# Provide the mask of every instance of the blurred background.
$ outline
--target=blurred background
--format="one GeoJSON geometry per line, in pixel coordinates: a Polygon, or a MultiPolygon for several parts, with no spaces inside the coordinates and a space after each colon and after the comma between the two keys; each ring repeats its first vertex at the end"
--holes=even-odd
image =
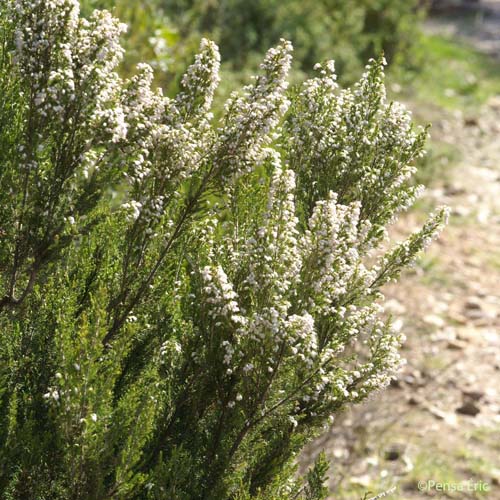
{"type": "Polygon", "coordinates": [[[202,35],[219,43],[222,56],[222,81],[215,104],[215,115],[230,92],[250,80],[266,50],[282,37],[292,40],[296,51],[291,81],[296,84],[313,74],[314,63],[334,58],[342,86],[352,84],[360,75],[367,60],[383,51],[388,61],[387,84],[389,97],[407,103],[419,124],[433,123],[426,157],[420,163],[417,181],[427,185],[427,192],[414,209],[395,224],[392,237],[408,233],[423,221],[427,212],[437,205],[446,204],[452,208],[451,223],[440,240],[396,286],[387,288],[386,307],[408,338],[403,352],[409,363],[387,391],[343,415],[301,456],[301,467],[306,467],[322,449],[331,461],[330,484],[333,499],[368,499],[388,490],[388,498],[500,498],[500,67],[500,0],[83,0],[82,7],[87,14],[94,8],[107,8],[130,26],[126,39],[127,56],[122,67],[123,75],[130,75],[139,61],[149,62],[156,70],[156,81],[167,94],[176,94],[181,74],[196,53],[202,35]],[[454,485],[467,481],[477,486],[460,491],[439,493],[431,482],[454,485]]]}

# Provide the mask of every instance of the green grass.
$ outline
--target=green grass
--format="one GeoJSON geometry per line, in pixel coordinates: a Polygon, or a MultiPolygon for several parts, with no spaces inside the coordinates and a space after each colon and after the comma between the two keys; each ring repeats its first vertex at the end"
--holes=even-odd
{"type": "Polygon", "coordinates": [[[429,452],[420,452],[414,459],[414,466],[411,472],[403,479],[403,487],[411,491],[418,491],[417,487],[418,481],[423,481],[434,480],[441,483],[458,483],[461,479],[456,473],[453,466],[448,460],[443,457],[439,457],[429,452]]]}
{"type": "Polygon", "coordinates": [[[493,253],[489,253],[487,254],[485,259],[488,265],[494,273],[495,272],[500,271],[500,252],[495,252],[493,253]]]}
{"type": "Polygon", "coordinates": [[[481,426],[476,428],[472,430],[469,437],[475,442],[482,444],[486,444],[491,447],[495,450],[500,451],[500,442],[498,441],[498,437],[500,434],[500,425],[493,427],[481,426]]]}
{"type": "Polygon", "coordinates": [[[396,70],[392,76],[401,86],[401,95],[410,99],[432,104],[448,110],[460,109],[467,112],[482,104],[495,94],[500,94],[500,61],[478,51],[457,39],[436,35],[422,35],[421,39],[416,48],[416,60],[420,62],[420,68],[413,70],[396,70]]]}
{"type": "Polygon", "coordinates": [[[463,447],[457,451],[457,458],[462,465],[465,474],[471,474],[480,479],[486,480],[491,477],[495,468],[495,464],[488,459],[471,452],[468,448],[463,447]]]}

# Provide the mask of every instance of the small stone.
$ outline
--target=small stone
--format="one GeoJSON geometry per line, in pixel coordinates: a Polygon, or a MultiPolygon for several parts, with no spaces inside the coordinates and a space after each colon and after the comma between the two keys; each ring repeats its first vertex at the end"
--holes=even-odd
{"type": "Polygon", "coordinates": [[[393,378],[390,382],[390,386],[391,388],[400,389],[401,387],[401,383],[399,379],[393,378]]]}
{"type": "Polygon", "coordinates": [[[464,305],[465,309],[470,310],[478,310],[482,309],[482,305],[480,300],[476,297],[468,297],[464,305]]]}
{"type": "Polygon", "coordinates": [[[405,467],[405,469],[404,469],[406,473],[411,472],[414,468],[414,464],[410,457],[406,455],[403,456],[403,460],[405,467]]]}
{"type": "Polygon", "coordinates": [[[414,375],[409,374],[411,375],[405,375],[403,378],[403,380],[406,384],[411,385],[416,385],[414,384],[418,381],[417,380],[414,375]]]}
{"type": "Polygon", "coordinates": [[[478,333],[477,329],[469,326],[466,327],[462,328],[460,328],[457,332],[457,339],[461,341],[463,341],[467,343],[473,342],[477,342],[478,338],[478,333]]]}
{"type": "Polygon", "coordinates": [[[486,318],[486,316],[482,310],[480,309],[471,309],[466,311],[466,315],[468,319],[473,320],[480,320],[484,318],[486,318]]]}
{"type": "Polygon", "coordinates": [[[477,390],[469,390],[467,391],[465,390],[461,392],[464,396],[470,400],[477,402],[484,398],[485,394],[484,392],[477,390]]]}
{"type": "Polygon", "coordinates": [[[421,403],[419,399],[413,396],[410,396],[407,401],[407,403],[411,406],[416,406],[420,404],[421,403]]]}
{"type": "Polygon", "coordinates": [[[465,347],[465,343],[455,340],[451,341],[449,341],[446,346],[448,348],[446,349],[455,350],[463,350],[465,347]]]}
{"type": "Polygon", "coordinates": [[[435,417],[440,420],[442,420],[447,424],[452,427],[456,427],[457,426],[457,422],[456,415],[452,413],[448,412],[446,412],[434,406],[428,406],[427,408],[430,413],[435,417]]]}
{"type": "Polygon", "coordinates": [[[474,126],[475,127],[479,126],[479,121],[477,117],[468,117],[464,119],[464,124],[466,127],[470,127],[474,126]]]}
{"type": "Polygon", "coordinates": [[[457,206],[454,207],[452,211],[452,214],[460,217],[466,217],[471,214],[471,210],[469,207],[457,205],[457,206]]]}
{"type": "Polygon", "coordinates": [[[445,324],[445,322],[443,318],[439,316],[432,314],[430,314],[423,317],[423,321],[428,324],[432,326],[434,326],[438,328],[442,328],[445,324]]]}
{"type": "Polygon", "coordinates": [[[387,451],[386,449],[384,456],[385,460],[390,461],[395,461],[399,459],[404,453],[404,446],[399,444],[396,444],[391,446],[387,451]]]}
{"type": "Polygon", "coordinates": [[[491,471],[491,481],[492,485],[497,486],[499,486],[500,484],[500,469],[496,469],[496,468],[491,471]]]}
{"type": "Polygon", "coordinates": [[[456,340],[456,332],[455,328],[448,326],[438,331],[432,335],[432,340],[441,341],[452,341],[456,340]]]}
{"type": "Polygon", "coordinates": [[[464,188],[459,186],[450,185],[446,187],[446,192],[445,190],[446,195],[451,196],[457,196],[462,195],[466,192],[464,188]]]}
{"type": "Polygon", "coordinates": [[[474,417],[475,416],[480,413],[480,409],[471,401],[465,401],[461,406],[456,409],[456,412],[460,414],[474,417]]]}
{"type": "Polygon", "coordinates": [[[350,483],[354,485],[358,485],[365,488],[369,486],[371,483],[371,479],[369,475],[363,475],[361,476],[352,476],[350,479],[350,483]]]}

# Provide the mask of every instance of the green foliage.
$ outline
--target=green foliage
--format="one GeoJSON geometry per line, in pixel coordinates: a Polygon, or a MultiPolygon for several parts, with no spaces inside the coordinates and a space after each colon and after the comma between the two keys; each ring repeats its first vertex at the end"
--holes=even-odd
{"type": "Polygon", "coordinates": [[[161,3],[166,13],[186,33],[198,32],[212,37],[220,46],[223,59],[231,62],[235,68],[242,69],[248,64],[252,54],[261,54],[282,37],[290,39],[296,50],[296,59],[303,70],[310,72],[315,63],[326,59],[335,53],[337,65],[344,79],[352,81],[360,70],[364,61],[384,50],[389,62],[402,55],[407,56],[417,34],[418,2],[413,0],[402,2],[398,0],[325,0],[318,2],[306,2],[295,0],[261,0],[249,2],[244,0],[218,0],[211,2],[192,0],[179,0],[161,3]]]}
{"type": "Polygon", "coordinates": [[[255,81],[230,97],[219,120],[210,114],[220,63],[217,45],[204,39],[194,62],[180,79],[180,91],[171,99],[152,87],[153,68],[141,63],[135,75],[124,79],[117,72],[123,52],[118,39],[125,28],[108,13],[96,11],[86,20],[74,0],[1,0],[0,100],[0,496],[10,499],[289,499],[324,499],[326,464],[321,458],[305,478],[296,477],[293,461],[304,445],[326,425],[332,415],[387,385],[400,363],[398,348],[403,338],[383,316],[381,286],[395,278],[436,235],[447,217],[442,209],[408,239],[384,252],[379,248],[388,224],[414,201],[418,191],[410,181],[415,159],[421,155],[425,131],[413,127],[407,110],[385,100],[383,60],[371,61],[359,82],[351,90],[338,90],[331,62],[317,68],[319,73],[290,97],[286,89],[292,48],[284,39],[267,53],[255,81]]]}
{"type": "Polygon", "coordinates": [[[474,115],[479,107],[491,97],[497,95],[500,91],[500,65],[494,57],[480,52],[461,42],[442,35],[428,35],[421,37],[420,42],[413,52],[415,59],[416,66],[392,75],[402,83],[402,91],[405,99],[414,99],[426,106],[432,103],[446,109],[462,109],[474,115]]]}
{"type": "Polygon", "coordinates": [[[329,492],[325,484],[327,480],[327,474],[329,467],[329,463],[326,459],[324,452],[321,452],[316,459],[313,467],[307,472],[307,484],[305,487],[305,498],[308,500],[323,500],[327,498],[329,492]]]}
{"type": "Polygon", "coordinates": [[[420,36],[418,25],[423,12],[417,0],[400,1],[396,0],[325,0],[309,3],[296,0],[217,0],[208,2],[204,0],[83,0],[83,11],[87,16],[93,8],[106,8],[130,26],[125,43],[127,53],[122,71],[129,76],[138,62],[148,62],[159,70],[157,81],[172,94],[178,90],[177,76],[185,69],[196,52],[201,37],[206,36],[218,42],[228,73],[232,74],[231,91],[238,85],[238,75],[250,67],[255,68],[268,47],[276,44],[283,37],[292,41],[295,48],[296,73],[301,80],[304,74],[310,74],[315,62],[327,60],[334,54],[343,83],[352,83],[363,68],[364,61],[384,51],[388,62],[407,67],[422,63],[414,57],[413,47],[420,36]]]}

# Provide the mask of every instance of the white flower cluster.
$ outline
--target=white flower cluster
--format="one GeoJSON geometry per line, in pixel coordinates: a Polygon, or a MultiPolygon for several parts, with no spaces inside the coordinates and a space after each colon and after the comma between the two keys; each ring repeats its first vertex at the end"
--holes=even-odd
{"type": "Polygon", "coordinates": [[[193,65],[189,67],[182,80],[183,89],[174,100],[163,96],[161,90],[152,90],[153,72],[151,67],[145,64],[139,65],[137,74],[126,85],[123,100],[125,119],[129,129],[126,149],[128,158],[132,160],[131,167],[126,175],[134,188],[133,196],[137,197],[124,207],[132,207],[135,220],[141,213],[146,221],[158,221],[164,213],[169,200],[165,193],[174,191],[180,183],[200,168],[203,163],[203,158],[211,151],[213,140],[213,133],[210,126],[211,116],[209,110],[219,78],[220,55],[214,43],[204,39],[200,45],[200,52],[193,65]]]}
{"type": "Polygon", "coordinates": [[[256,164],[260,163],[267,154],[266,147],[272,140],[277,138],[279,134],[278,124],[290,104],[285,92],[288,86],[287,76],[291,65],[291,59],[292,46],[289,41],[281,40],[278,46],[269,50],[261,66],[264,73],[256,78],[255,84],[243,88],[243,95],[234,92],[225,105],[226,114],[223,127],[219,131],[220,151],[218,160],[228,165],[223,177],[229,179],[234,175],[238,176],[253,169],[256,164]]]}
{"type": "MultiPolygon", "coordinates": [[[[397,350],[401,337],[381,321],[382,307],[376,303],[361,307],[348,302],[349,293],[358,288],[360,297],[372,293],[368,284],[376,279],[379,268],[371,270],[365,268],[357,248],[365,234],[358,231],[360,204],[356,203],[346,206],[338,204],[332,192],[327,200],[318,201],[306,231],[299,233],[294,196],[294,172],[282,168],[278,155],[273,155],[272,160],[274,171],[269,190],[268,204],[261,225],[245,243],[237,269],[231,269],[231,276],[241,276],[240,293],[235,292],[235,286],[221,266],[206,266],[201,273],[204,285],[202,301],[215,331],[230,333],[222,338],[220,345],[227,374],[239,373],[244,377],[252,377],[254,372],[264,372],[266,377],[272,377],[284,352],[290,362],[312,372],[317,369],[317,376],[301,391],[303,403],[311,407],[336,403],[340,398],[354,400],[362,399],[376,386],[380,388],[387,384],[393,371],[402,363],[397,350]],[[340,354],[357,339],[372,344],[377,338],[377,349],[372,349],[372,361],[367,364],[342,368],[340,354]],[[251,303],[249,310],[241,306],[251,303]]],[[[218,244],[212,239],[210,245],[218,244]]],[[[220,249],[211,254],[220,254],[220,249]]]]}
{"type": "Polygon", "coordinates": [[[297,359],[305,363],[308,367],[312,367],[314,361],[318,354],[318,341],[317,334],[314,323],[314,319],[307,311],[300,315],[291,315],[287,320],[285,326],[286,331],[289,332],[291,349],[292,354],[297,356],[297,359]]]}
{"type": "Polygon", "coordinates": [[[176,99],[176,105],[179,112],[188,116],[203,116],[210,111],[211,106],[214,94],[219,82],[220,55],[217,46],[212,42],[206,39],[202,39],[199,50],[199,54],[196,56],[194,64],[189,67],[182,79],[182,92],[179,93],[176,99]]]}
{"type": "Polygon", "coordinates": [[[372,222],[364,246],[376,245],[385,235],[385,226],[393,220],[396,213],[409,207],[423,190],[420,186],[409,186],[407,182],[416,169],[411,162],[423,154],[423,146],[426,136],[426,130],[412,127],[411,113],[401,104],[386,102],[383,71],[384,61],[371,60],[360,81],[351,89],[336,90],[333,63],[325,67],[319,66],[320,76],[309,80],[295,102],[286,126],[291,165],[297,173],[299,186],[305,190],[304,198],[310,211],[316,200],[326,198],[330,189],[338,194],[339,202],[343,204],[353,201],[362,202],[360,220],[372,222]]]}
{"type": "Polygon", "coordinates": [[[302,281],[304,286],[308,288],[307,301],[303,306],[323,315],[334,313],[339,313],[343,315],[343,309],[339,310],[338,305],[341,298],[345,297],[353,286],[353,281],[361,282],[365,289],[374,275],[363,266],[359,249],[359,245],[362,241],[362,233],[360,220],[361,202],[354,202],[347,206],[337,203],[337,194],[330,192],[327,199],[318,201],[313,210],[308,227],[301,242],[305,263],[302,281]]]}
{"type": "MultiPolygon", "coordinates": [[[[95,11],[90,21],[79,18],[79,2],[75,0],[16,0],[11,4],[12,19],[16,27],[15,38],[15,61],[21,76],[30,82],[30,92],[33,98],[34,111],[42,118],[60,121],[70,121],[75,118],[69,112],[71,106],[83,113],[88,112],[86,126],[98,126],[110,131],[113,142],[122,139],[127,135],[123,112],[115,101],[121,82],[114,70],[124,54],[118,39],[126,28],[105,11],[95,11]]],[[[85,117],[81,115],[80,120],[85,121],[85,117]]]]}
{"type": "MultiPolygon", "coordinates": [[[[419,190],[406,183],[414,170],[410,162],[420,155],[425,132],[413,130],[409,113],[402,106],[386,104],[381,63],[372,62],[358,85],[351,91],[337,89],[333,63],[319,67],[320,77],[308,81],[293,107],[283,141],[284,153],[259,145],[259,158],[251,156],[252,167],[263,164],[270,174],[266,210],[254,212],[255,220],[236,223],[224,222],[206,243],[212,264],[202,270],[205,286],[200,298],[206,313],[212,337],[218,338],[226,373],[240,376],[242,387],[248,387],[257,380],[272,382],[281,368],[295,372],[298,378],[297,398],[300,410],[312,416],[329,415],[347,402],[362,401],[371,391],[385,387],[402,362],[398,350],[403,338],[383,317],[381,286],[393,278],[440,232],[447,218],[442,209],[418,232],[386,253],[370,267],[365,258],[379,244],[388,223],[414,200],[419,190]],[[308,377],[308,384],[301,385],[304,377],[308,377]]],[[[246,116],[256,111],[243,97],[229,101],[228,117],[237,111],[244,129],[246,116]]],[[[247,177],[236,176],[236,186],[249,182],[247,177]]],[[[258,91],[248,90],[246,100],[252,94],[257,102],[258,91]]],[[[230,407],[236,407],[239,400],[232,398],[230,407]]],[[[236,188],[229,199],[235,203],[236,188]]],[[[240,174],[247,171],[239,166],[240,174]]]]}
{"type": "Polygon", "coordinates": [[[108,11],[95,11],[89,21],[80,19],[79,39],[75,47],[75,59],[78,66],[75,72],[81,80],[80,85],[86,87],[88,83],[92,82],[89,89],[86,89],[87,95],[95,101],[95,108],[91,116],[89,125],[95,128],[101,128],[110,134],[112,143],[124,140],[127,136],[127,124],[125,120],[125,112],[119,101],[122,84],[120,77],[115,73],[115,69],[123,57],[123,52],[119,39],[122,33],[126,31],[127,27],[113,18],[108,11]],[[115,104],[110,107],[109,102],[115,104]]]}
{"type": "Polygon", "coordinates": [[[236,300],[237,295],[233,288],[233,286],[228,280],[227,276],[221,266],[217,266],[214,270],[209,266],[205,266],[202,271],[202,277],[205,283],[204,293],[207,295],[206,303],[213,305],[208,314],[216,319],[221,320],[228,318],[235,325],[241,324],[245,325],[246,321],[240,314],[240,308],[236,300]]]}
{"type": "Polygon", "coordinates": [[[75,90],[73,58],[71,47],[73,37],[78,28],[79,2],[75,0],[52,0],[46,1],[38,0],[30,1],[16,0],[10,5],[12,18],[16,26],[14,59],[18,66],[21,76],[30,82],[30,91],[35,108],[42,117],[58,117],[63,109],[61,103],[75,98],[75,90]]]}
{"type": "Polygon", "coordinates": [[[271,157],[271,163],[274,169],[268,196],[267,208],[262,225],[255,231],[254,235],[246,241],[247,251],[243,259],[248,260],[249,273],[245,281],[248,285],[275,295],[281,298],[287,293],[293,281],[297,276],[301,266],[301,258],[297,246],[297,239],[299,232],[297,228],[298,220],[295,213],[294,193],[295,189],[295,176],[292,170],[282,170],[279,154],[274,151],[271,157]]]}

